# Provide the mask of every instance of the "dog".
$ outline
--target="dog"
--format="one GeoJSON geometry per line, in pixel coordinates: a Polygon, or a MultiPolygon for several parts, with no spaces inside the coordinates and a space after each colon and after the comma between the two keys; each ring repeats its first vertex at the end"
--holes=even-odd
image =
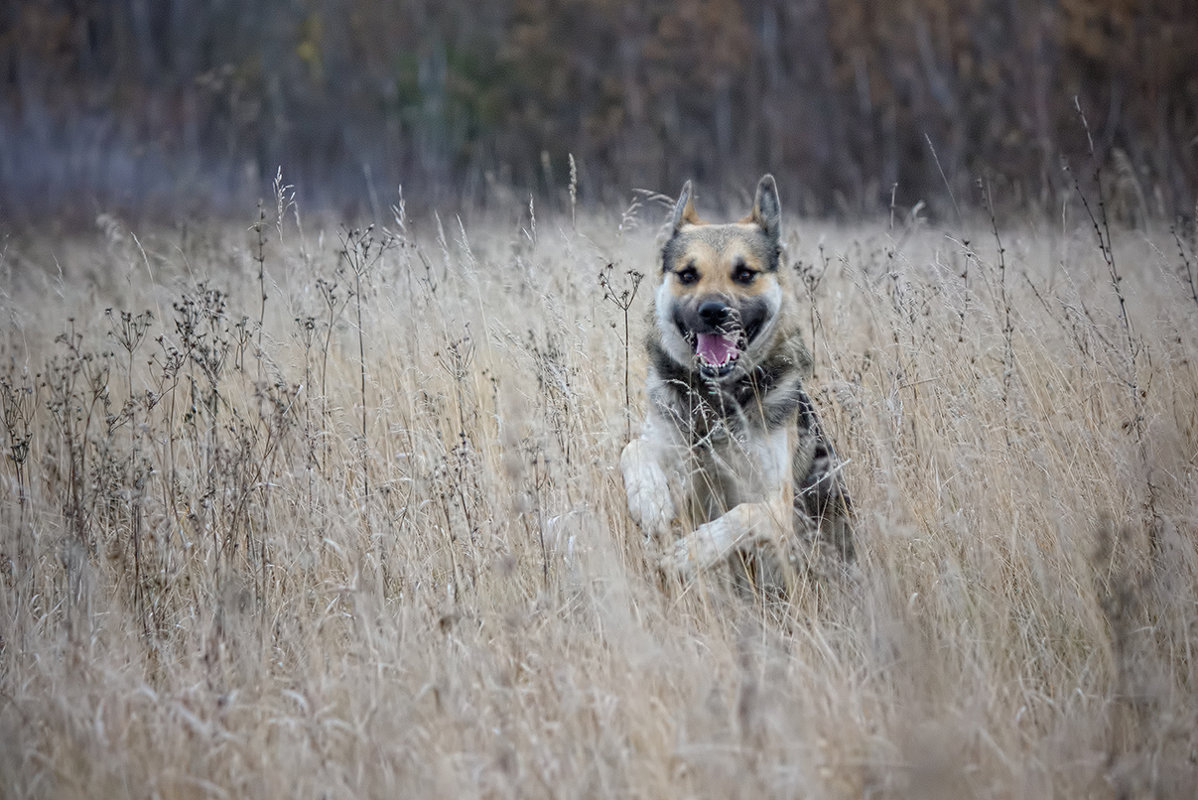
{"type": "Polygon", "coordinates": [[[683,187],[673,210],[668,239],[661,250],[661,280],[655,293],[646,345],[649,363],[647,390],[650,407],[640,435],[625,446],[620,461],[630,515],[662,556],[658,564],[686,580],[726,562],[733,567],[738,585],[785,594],[799,575],[810,574],[817,555],[847,563],[853,560],[851,504],[838,458],[803,385],[813,363],[800,335],[796,304],[782,264],[781,213],[775,179],[767,173],[758,184],[752,212],[736,223],[708,224],[696,215],[689,180],[683,187]]]}

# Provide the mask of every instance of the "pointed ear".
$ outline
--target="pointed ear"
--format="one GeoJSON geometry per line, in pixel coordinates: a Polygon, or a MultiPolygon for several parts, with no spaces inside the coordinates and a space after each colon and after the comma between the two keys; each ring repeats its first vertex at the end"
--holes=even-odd
{"type": "Polygon", "coordinates": [[[774,177],[770,174],[766,174],[760,180],[757,187],[754,205],[750,220],[759,225],[771,240],[776,241],[780,240],[780,203],[774,177]]]}
{"type": "Polygon", "coordinates": [[[692,182],[688,180],[684,185],[679,195],[673,211],[671,223],[673,231],[677,232],[685,224],[702,224],[695,211],[692,199],[692,182]]]}

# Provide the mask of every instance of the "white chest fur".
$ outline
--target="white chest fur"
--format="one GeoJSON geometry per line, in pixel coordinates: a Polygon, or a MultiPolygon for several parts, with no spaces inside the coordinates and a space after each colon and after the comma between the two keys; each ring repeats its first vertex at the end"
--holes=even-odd
{"type": "Polygon", "coordinates": [[[677,472],[667,477],[676,508],[688,516],[690,525],[698,525],[716,518],[740,504],[771,501],[784,491],[791,478],[792,443],[789,426],[767,433],[756,431],[743,436],[731,436],[695,444],[688,441],[672,426],[657,420],[647,423],[659,429],[647,432],[646,440],[658,443],[661,449],[656,459],[659,463],[673,465],[677,472]]]}

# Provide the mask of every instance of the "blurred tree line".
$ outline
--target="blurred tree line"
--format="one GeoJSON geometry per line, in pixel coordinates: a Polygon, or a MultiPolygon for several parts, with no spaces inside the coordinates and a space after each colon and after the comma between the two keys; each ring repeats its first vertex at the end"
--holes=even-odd
{"type": "Polygon", "coordinates": [[[924,200],[941,210],[977,202],[979,177],[1009,206],[1049,208],[1073,185],[1061,162],[1090,173],[1090,144],[1116,198],[1131,213],[1192,213],[1198,184],[1198,9],[1193,0],[795,0],[493,0],[8,0],[0,5],[0,200],[10,213],[74,203],[228,203],[262,193],[281,164],[286,180],[320,203],[393,192],[398,183],[428,200],[483,200],[495,184],[547,196],[567,182],[567,153],[577,160],[584,198],[625,198],[634,186],[673,192],[685,177],[697,177],[708,194],[749,187],[766,168],[778,173],[789,201],[809,213],[851,213],[924,200]]]}

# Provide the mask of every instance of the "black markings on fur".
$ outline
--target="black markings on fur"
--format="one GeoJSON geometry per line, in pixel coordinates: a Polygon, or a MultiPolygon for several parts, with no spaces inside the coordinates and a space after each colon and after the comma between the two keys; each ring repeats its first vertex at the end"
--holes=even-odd
{"type": "Polygon", "coordinates": [[[695,370],[686,368],[673,360],[655,338],[648,342],[651,368],[663,384],[659,394],[654,400],[667,417],[673,420],[692,444],[699,444],[706,440],[734,437],[752,429],[766,431],[776,430],[794,416],[804,396],[795,366],[790,359],[779,358],[767,361],[747,372],[738,366],[739,377],[721,380],[707,378],[695,370]]]}
{"type": "Polygon", "coordinates": [[[847,561],[853,558],[854,551],[849,522],[852,511],[851,499],[839,470],[840,462],[823,429],[810,397],[804,392],[800,392],[798,424],[799,448],[811,447],[810,465],[804,476],[797,480],[797,490],[795,496],[795,510],[816,522],[821,532],[847,561]]]}
{"type": "Polygon", "coordinates": [[[667,354],[658,341],[652,340],[648,345],[651,368],[662,383],[652,399],[665,417],[671,421],[691,444],[698,446],[724,441],[746,430],[748,425],[742,406],[734,394],[727,391],[719,381],[706,379],[696,371],[682,367],[667,354]]]}

